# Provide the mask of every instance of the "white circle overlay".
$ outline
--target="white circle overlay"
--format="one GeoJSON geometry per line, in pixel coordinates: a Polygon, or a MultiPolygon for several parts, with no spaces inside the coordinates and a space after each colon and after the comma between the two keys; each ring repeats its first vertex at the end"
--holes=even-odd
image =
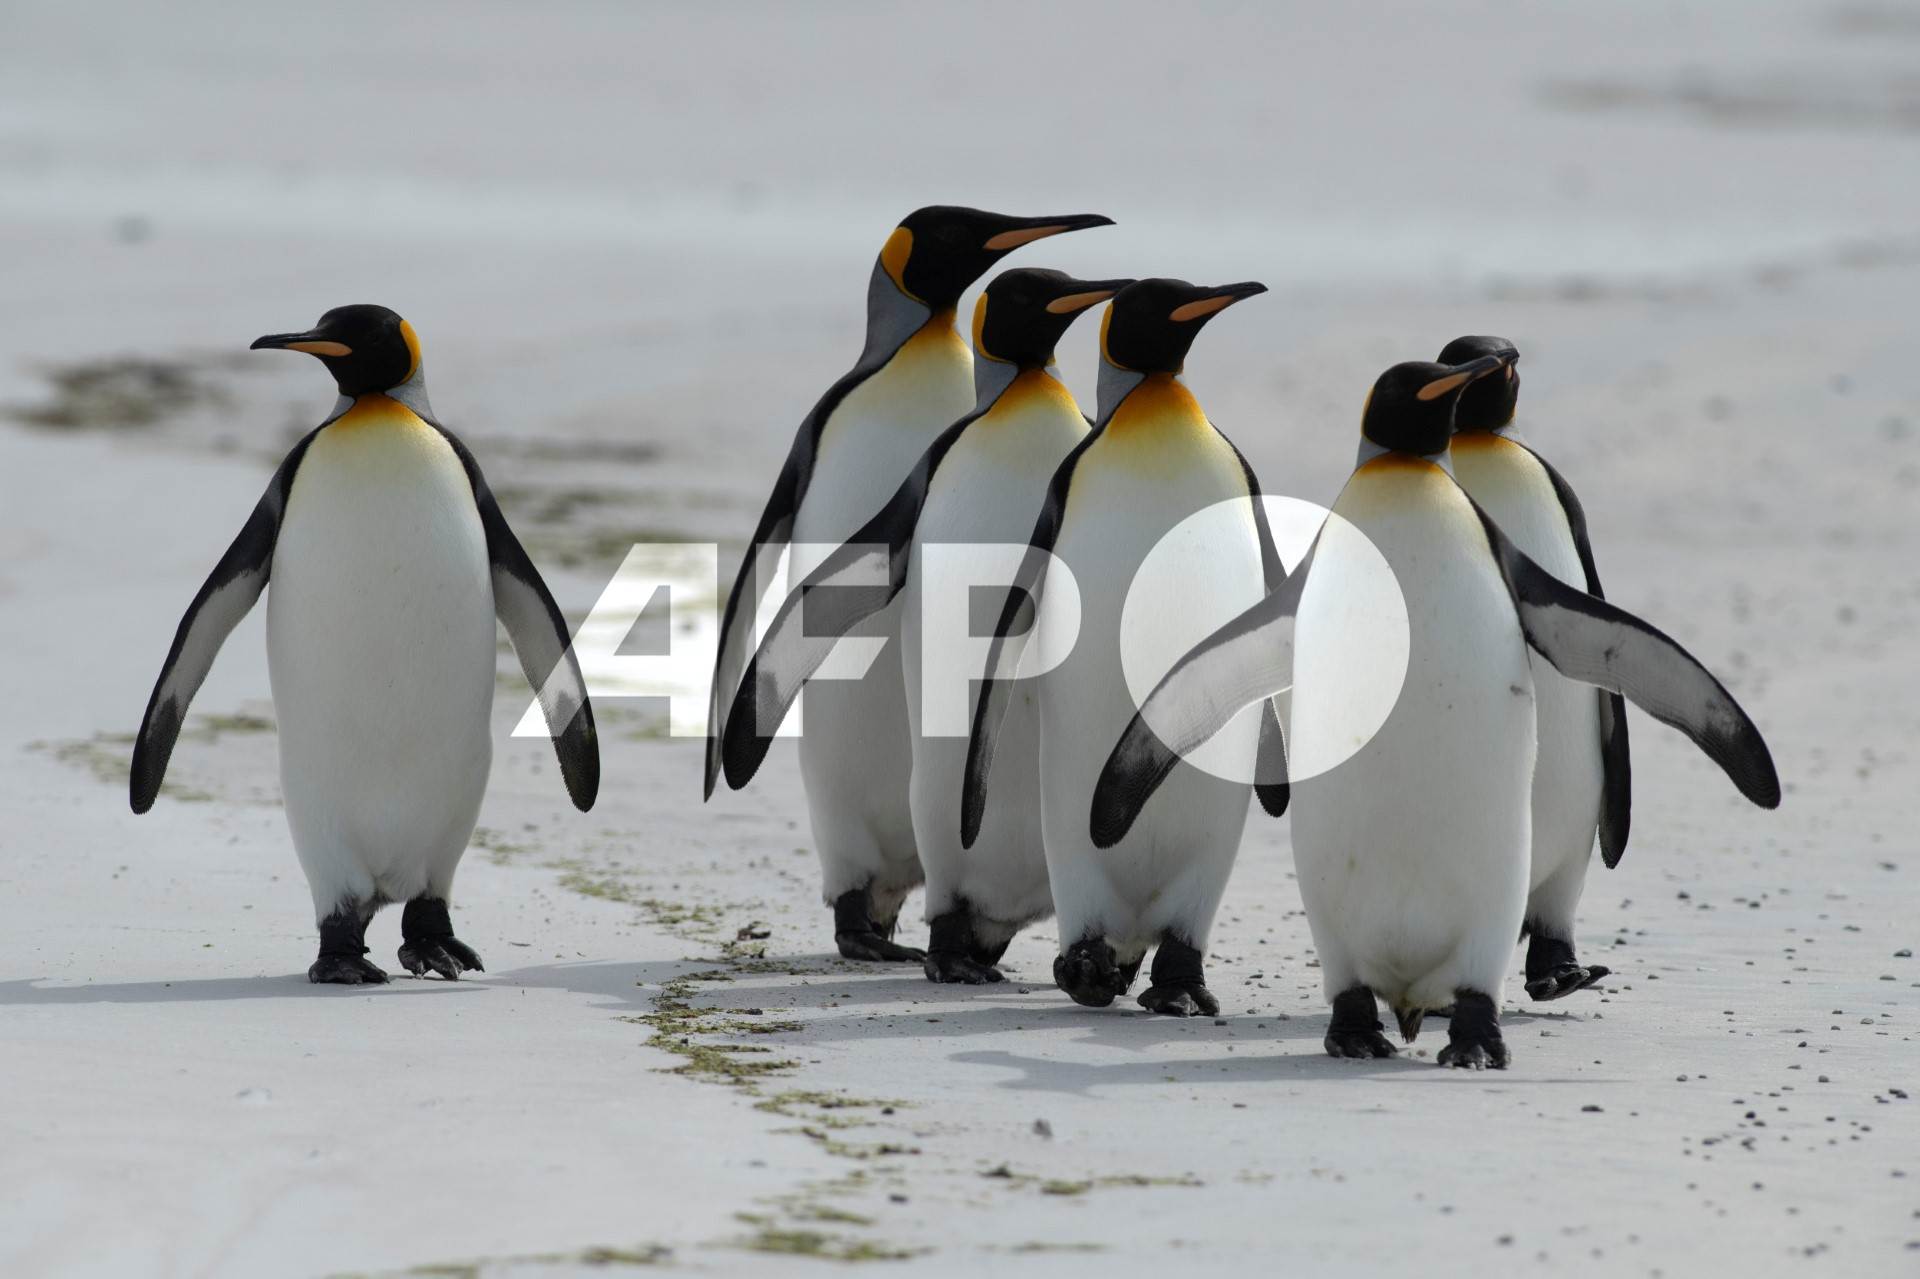
{"type": "MultiPolygon", "coordinates": [[[[1341,635],[1345,660],[1381,672],[1346,708],[1340,733],[1296,743],[1289,732],[1289,782],[1297,782],[1328,772],[1356,754],[1383,726],[1398,698],[1410,665],[1410,624],[1405,598],[1385,557],[1353,523],[1314,502],[1266,494],[1260,498],[1283,566],[1293,573],[1318,535],[1315,570],[1337,564],[1341,580],[1310,579],[1301,603],[1313,607],[1315,627],[1327,625],[1341,635]]],[[[1122,608],[1120,646],[1123,675],[1135,706],[1141,706],[1168,671],[1188,652],[1258,600],[1250,594],[1237,608],[1218,602],[1234,598],[1226,575],[1244,572],[1241,564],[1227,562],[1220,549],[1256,535],[1246,499],[1227,499],[1200,510],[1177,525],[1151,549],[1134,578],[1122,608]]],[[[1250,785],[1254,780],[1260,702],[1244,708],[1216,735],[1185,755],[1186,762],[1224,780],[1250,785]]],[[[1273,699],[1289,729],[1290,688],[1273,699]]]]}

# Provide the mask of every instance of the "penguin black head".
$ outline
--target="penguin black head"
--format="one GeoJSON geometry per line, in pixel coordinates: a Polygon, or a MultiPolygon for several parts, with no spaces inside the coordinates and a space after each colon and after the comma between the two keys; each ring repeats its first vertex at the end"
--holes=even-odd
{"type": "Polygon", "coordinates": [[[313,328],[304,332],[262,336],[251,343],[250,349],[287,349],[309,353],[320,359],[334,377],[342,395],[350,397],[389,390],[408,381],[420,370],[420,344],[411,326],[394,311],[379,305],[357,304],[327,310],[313,328]]]}
{"type": "Polygon", "coordinates": [[[1115,367],[1144,374],[1181,372],[1187,353],[1201,328],[1215,315],[1236,302],[1268,291],[1262,283],[1248,282],[1217,286],[1198,286],[1178,279],[1154,278],[1137,281],[1117,294],[1103,318],[1101,343],[1103,359],[1115,367]]]}
{"type": "Polygon", "coordinates": [[[1419,362],[1402,363],[1387,369],[1376,381],[1363,411],[1363,436],[1373,443],[1388,450],[1427,457],[1447,450],[1453,432],[1455,409],[1465,389],[1473,382],[1509,365],[1518,353],[1508,348],[1455,364],[1419,362]]]}
{"type": "Polygon", "coordinates": [[[1017,268],[1000,273],[989,284],[976,303],[973,325],[974,346],[982,358],[1029,368],[1042,368],[1053,361],[1055,346],[1078,315],[1133,283],[1127,279],[1081,280],[1051,269],[1017,268]]]}
{"type": "Polygon", "coordinates": [[[880,266],[900,291],[938,313],[955,307],[965,289],[1008,253],[1024,245],[1055,234],[1113,224],[1112,218],[1091,214],[1038,217],[1015,217],[956,206],[925,206],[908,215],[893,232],[880,253],[880,266]]]}
{"type": "Polygon", "coordinates": [[[1507,339],[1491,336],[1462,336],[1447,344],[1438,357],[1441,364],[1456,365],[1485,356],[1512,352],[1512,358],[1506,363],[1503,376],[1478,378],[1471,382],[1459,399],[1456,407],[1454,428],[1456,432],[1496,430],[1511,423],[1516,411],[1519,377],[1515,366],[1518,356],[1516,348],[1507,339]]]}

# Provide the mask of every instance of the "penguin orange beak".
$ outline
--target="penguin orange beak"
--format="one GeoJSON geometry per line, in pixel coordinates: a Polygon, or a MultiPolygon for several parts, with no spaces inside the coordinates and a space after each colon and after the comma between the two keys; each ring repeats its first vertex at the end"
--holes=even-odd
{"type": "Polygon", "coordinates": [[[310,330],[306,332],[261,336],[250,344],[249,350],[274,349],[287,349],[327,357],[344,357],[352,354],[352,348],[345,344],[325,338],[317,331],[310,330]]]}
{"type": "Polygon", "coordinates": [[[1518,351],[1510,348],[1451,367],[1451,372],[1422,386],[1416,394],[1417,399],[1425,403],[1463,388],[1468,384],[1497,370],[1509,368],[1519,357],[1518,351]]]}
{"type": "Polygon", "coordinates": [[[1189,322],[1213,315],[1238,301],[1267,292],[1267,286],[1258,282],[1248,281],[1204,290],[1204,296],[1175,308],[1168,317],[1175,322],[1189,322]]]}
{"type": "Polygon", "coordinates": [[[1056,297],[1046,304],[1046,310],[1053,314],[1077,314],[1110,298],[1121,289],[1133,283],[1133,279],[1113,279],[1097,281],[1074,280],[1067,282],[1066,287],[1075,290],[1056,297]]]}
{"type": "Polygon", "coordinates": [[[1006,252],[1043,238],[1063,233],[1114,224],[1113,219],[1103,215],[1083,214],[1054,217],[1040,217],[1020,219],[1017,224],[988,238],[982,247],[989,252],[1006,252]]]}

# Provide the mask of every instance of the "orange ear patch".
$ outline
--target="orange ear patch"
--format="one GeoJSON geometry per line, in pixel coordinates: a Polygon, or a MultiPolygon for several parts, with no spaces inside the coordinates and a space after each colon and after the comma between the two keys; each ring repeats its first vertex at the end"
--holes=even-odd
{"type": "Polygon", "coordinates": [[[408,321],[401,319],[399,329],[410,355],[410,365],[406,381],[410,380],[420,369],[422,358],[421,346],[416,333],[408,321]]]}
{"type": "Polygon", "coordinates": [[[1113,367],[1123,369],[1127,368],[1113,358],[1109,349],[1108,340],[1110,327],[1113,316],[1113,307],[1110,303],[1102,314],[1099,336],[1099,347],[1102,359],[1113,367]]]}
{"type": "Polygon", "coordinates": [[[913,234],[907,227],[897,227],[890,235],[880,253],[880,264],[898,289],[907,296],[920,301],[904,284],[904,271],[912,252],[913,234]]]}
{"type": "Polygon", "coordinates": [[[972,321],[971,331],[974,351],[981,358],[997,362],[1005,362],[993,354],[986,348],[983,338],[988,305],[988,294],[984,292],[977,299],[972,321]]]}

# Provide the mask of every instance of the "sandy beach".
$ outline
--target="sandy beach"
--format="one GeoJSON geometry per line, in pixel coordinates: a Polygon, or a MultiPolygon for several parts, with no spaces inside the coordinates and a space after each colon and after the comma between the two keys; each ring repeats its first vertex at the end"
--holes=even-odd
{"type": "MultiPolygon", "coordinates": [[[[1754,4],[1204,6],[1175,19],[1158,6],[368,6],[291,9],[10,4],[0,18],[0,758],[0,1274],[27,1276],[573,1275],[646,1268],[783,1276],[855,1263],[877,1275],[1149,1273],[1903,1276],[1920,1272],[1920,794],[1916,794],[1920,269],[1920,8],[1768,1],[1754,4]],[[570,808],[547,742],[510,736],[529,694],[502,635],[493,780],[454,903],[486,973],[358,990],[309,986],[311,907],[282,812],[261,609],[230,637],[190,716],[156,809],[127,811],[126,754],[175,624],[291,443],[325,415],[333,390],[310,361],[245,347],[347,301],[392,305],[421,332],[435,409],[472,448],[570,620],[584,616],[633,543],[715,542],[730,576],[802,413],[858,353],[866,272],[897,218],[935,200],[1027,213],[1098,210],[1120,223],[1013,258],[1083,274],[1263,280],[1273,289],[1210,328],[1187,379],[1272,492],[1329,502],[1351,466],[1361,399],[1378,370],[1469,332],[1503,333],[1523,350],[1522,424],[1583,497],[1609,596],[1667,629],[1724,678],[1768,736],[1787,794],[1777,813],[1750,808],[1685,740],[1636,715],[1634,842],[1620,868],[1590,874],[1578,944],[1614,972],[1601,988],[1544,1006],[1507,985],[1508,1072],[1440,1071],[1441,1026],[1393,1062],[1335,1062],[1320,1050],[1327,1017],[1284,822],[1252,816],[1209,961],[1219,1020],[1078,1008],[1052,987],[1050,926],[1015,940],[1004,986],[956,989],[834,955],[791,741],[779,743],[750,789],[700,802],[701,741],[671,734],[664,700],[596,696],[606,782],[591,814],[570,808]]],[[[1083,324],[1060,351],[1067,382],[1091,405],[1095,337],[1083,324]]],[[[398,911],[370,928],[371,958],[397,973],[398,911]]],[[[649,613],[629,651],[662,651],[669,621],[649,613]]]]}

